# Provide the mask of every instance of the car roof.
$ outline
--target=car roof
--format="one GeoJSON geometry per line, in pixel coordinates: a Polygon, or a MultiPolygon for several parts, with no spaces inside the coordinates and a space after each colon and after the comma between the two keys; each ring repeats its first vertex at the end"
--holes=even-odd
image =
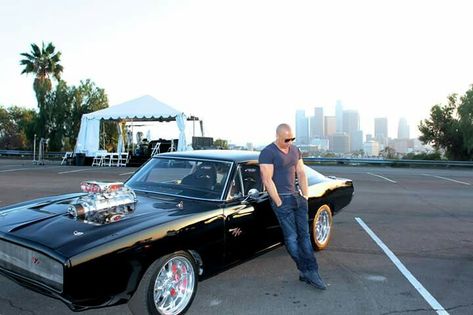
{"type": "Polygon", "coordinates": [[[208,159],[212,159],[230,161],[240,162],[256,160],[257,161],[259,156],[259,152],[255,151],[233,150],[196,150],[192,151],[184,151],[163,153],[156,156],[161,157],[176,157],[187,158],[208,159]]]}

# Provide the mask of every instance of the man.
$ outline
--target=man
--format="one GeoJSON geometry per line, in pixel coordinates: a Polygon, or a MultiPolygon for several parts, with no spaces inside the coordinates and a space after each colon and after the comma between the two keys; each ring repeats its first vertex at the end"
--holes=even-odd
{"type": "Polygon", "coordinates": [[[260,154],[259,161],[262,179],[270,197],[271,204],[280,224],[284,237],[286,247],[290,255],[295,262],[300,272],[299,279],[321,290],[325,290],[326,286],[319,274],[317,261],[314,255],[309,235],[308,218],[308,185],[301,152],[293,143],[295,138],[289,125],[280,123],[276,130],[276,140],[264,148],[260,154]],[[300,189],[296,189],[296,173],[300,189]]]}

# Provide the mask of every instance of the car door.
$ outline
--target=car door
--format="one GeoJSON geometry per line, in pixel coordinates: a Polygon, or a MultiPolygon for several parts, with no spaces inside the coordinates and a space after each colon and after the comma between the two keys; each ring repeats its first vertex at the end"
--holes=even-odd
{"type": "Polygon", "coordinates": [[[257,233],[257,250],[263,250],[282,241],[282,232],[278,221],[271,207],[269,195],[265,190],[261,178],[259,165],[255,162],[249,162],[241,164],[241,171],[244,190],[245,194],[248,195],[251,189],[255,189],[259,192],[254,196],[248,198],[248,202],[254,207],[255,224],[257,233]]]}
{"type": "Polygon", "coordinates": [[[255,243],[257,240],[256,236],[255,213],[254,208],[251,204],[247,202],[247,197],[245,195],[241,173],[241,166],[238,165],[233,178],[230,183],[230,187],[227,199],[225,203],[224,211],[225,223],[225,262],[228,264],[250,256],[255,253],[257,247],[255,243]]]}
{"type": "Polygon", "coordinates": [[[249,256],[253,255],[257,252],[265,249],[281,241],[281,233],[279,225],[270,205],[267,193],[263,191],[263,187],[259,171],[259,166],[254,162],[248,162],[239,164],[232,181],[224,211],[225,221],[225,248],[226,262],[230,263],[249,256]],[[249,193],[251,189],[257,189],[258,193],[250,197],[249,193]]]}

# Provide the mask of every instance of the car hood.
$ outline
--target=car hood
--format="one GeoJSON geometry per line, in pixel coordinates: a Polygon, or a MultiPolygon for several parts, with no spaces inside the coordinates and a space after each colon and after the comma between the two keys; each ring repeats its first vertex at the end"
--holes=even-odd
{"type": "Polygon", "coordinates": [[[49,248],[66,257],[70,257],[86,250],[149,228],[153,226],[162,225],[175,220],[182,219],[211,208],[218,208],[218,202],[202,201],[137,192],[137,202],[133,212],[117,222],[101,225],[88,224],[69,215],[67,211],[69,205],[75,202],[81,194],[64,195],[51,198],[47,198],[0,209],[0,236],[21,241],[30,245],[39,244],[43,247],[49,248]]]}

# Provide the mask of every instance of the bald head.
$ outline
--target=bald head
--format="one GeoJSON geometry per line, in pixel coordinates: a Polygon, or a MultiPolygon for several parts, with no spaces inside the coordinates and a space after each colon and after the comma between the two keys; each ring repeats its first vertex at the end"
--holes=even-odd
{"type": "Polygon", "coordinates": [[[276,129],[276,135],[279,136],[280,136],[286,133],[291,131],[291,127],[287,124],[285,123],[281,123],[283,124],[278,125],[276,129]]]}
{"type": "Polygon", "coordinates": [[[285,123],[281,123],[276,129],[276,142],[275,142],[280,149],[287,149],[291,145],[294,140],[295,139],[292,131],[290,126],[285,123]]]}

